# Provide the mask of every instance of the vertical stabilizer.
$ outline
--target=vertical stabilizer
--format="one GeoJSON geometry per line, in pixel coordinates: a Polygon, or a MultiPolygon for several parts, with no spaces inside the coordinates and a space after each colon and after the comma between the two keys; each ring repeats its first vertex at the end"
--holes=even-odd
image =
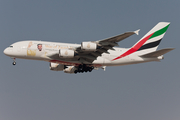
{"type": "Polygon", "coordinates": [[[136,50],[136,54],[142,55],[145,54],[156,51],[156,50],[158,47],[160,43],[168,28],[170,24],[169,22],[159,22],[155,27],[151,29],[148,33],[141,38],[132,48],[136,50]]]}
{"type": "Polygon", "coordinates": [[[153,28],[133,46],[128,50],[126,52],[115,58],[112,60],[116,60],[129,55],[131,54],[135,54],[139,56],[140,56],[150,53],[154,52],[158,48],[159,44],[166,32],[170,24],[169,22],[160,22],[153,28]]]}

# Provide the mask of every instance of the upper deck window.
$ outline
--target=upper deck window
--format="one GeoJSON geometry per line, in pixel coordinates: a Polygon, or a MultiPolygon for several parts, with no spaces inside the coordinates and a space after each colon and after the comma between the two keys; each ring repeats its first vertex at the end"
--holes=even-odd
{"type": "Polygon", "coordinates": [[[11,48],[13,48],[13,46],[8,46],[11,48]]]}

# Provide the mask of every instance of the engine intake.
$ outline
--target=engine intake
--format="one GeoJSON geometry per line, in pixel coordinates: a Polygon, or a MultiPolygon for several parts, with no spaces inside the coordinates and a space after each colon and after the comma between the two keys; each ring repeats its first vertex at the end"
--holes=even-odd
{"type": "Polygon", "coordinates": [[[96,51],[97,49],[97,44],[92,42],[82,42],[81,45],[81,49],[85,51],[96,51]]]}

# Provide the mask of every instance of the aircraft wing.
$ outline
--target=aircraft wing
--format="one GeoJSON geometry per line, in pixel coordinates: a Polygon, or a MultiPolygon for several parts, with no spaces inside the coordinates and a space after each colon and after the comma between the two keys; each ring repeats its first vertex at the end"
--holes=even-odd
{"type": "MultiPolygon", "coordinates": [[[[74,51],[75,57],[73,59],[65,58],[59,58],[59,53],[55,52],[57,53],[52,53],[47,55],[47,57],[54,59],[69,60],[76,60],[74,61],[78,60],[82,63],[86,62],[86,63],[90,64],[95,60],[96,60],[98,56],[101,56],[101,54],[105,53],[109,54],[108,50],[114,50],[113,46],[118,46],[118,43],[117,42],[121,41],[130,36],[134,34],[137,34],[138,35],[139,30],[132,32],[127,32],[120,35],[115,36],[107,39],[96,41],[86,42],[82,42],[81,46],[80,47],[70,49],[74,51]],[[83,46],[87,49],[84,49],[82,46],[83,46]],[[93,47],[93,49],[90,48],[93,47]]],[[[66,52],[68,53],[71,51],[67,52],[69,51],[66,52]]]]}
{"type": "Polygon", "coordinates": [[[93,62],[99,55],[100,57],[102,53],[108,53],[108,51],[109,49],[114,50],[113,47],[115,46],[119,46],[117,42],[119,42],[130,36],[134,34],[137,34],[138,36],[139,30],[138,30],[131,32],[127,32],[113,37],[102,40],[96,41],[92,41],[91,43],[97,44],[97,49],[95,51],[91,51],[90,49],[90,51],[86,50],[86,51],[81,48],[83,47],[80,47],[76,48],[76,51],[79,57],[81,58],[82,62],[84,61],[92,63],[90,62],[93,62]]]}
{"type": "Polygon", "coordinates": [[[130,36],[134,34],[137,34],[138,35],[140,30],[141,29],[131,32],[127,32],[120,35],[115,36],[107,39],[96,41],[100,44],[104,44],[108,45],[109,42],[109,45],[113,45],[110,43],[116,43],[121,41],[130,36]]]}

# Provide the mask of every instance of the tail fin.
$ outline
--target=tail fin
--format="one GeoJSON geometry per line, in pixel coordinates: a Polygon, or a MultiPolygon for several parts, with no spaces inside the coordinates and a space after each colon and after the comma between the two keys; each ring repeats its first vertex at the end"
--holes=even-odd
{"type": "Polygon", "coordinates": [[[135,50],[136,50],[136,54],[141,55],[149,53],[156,51],[156,50],[158,47],[158,46],[166,32],[170,24],[169,22],[160,22],[153,28],[144,36],[131,48],[135,50]]]}
{"type": "Polygon", "coordinates": [[[133,53],[139,56],[141,56],[156,51],[157,48],[159,44],[166,32],[170,24],[169,22],[159,22],[156,26],[149,31],[145,36],[140,39],[137,43],[124,53],[118,57],[117,57],[112,60],[116,60],[120,58],[124,57],[133,53]]]}

